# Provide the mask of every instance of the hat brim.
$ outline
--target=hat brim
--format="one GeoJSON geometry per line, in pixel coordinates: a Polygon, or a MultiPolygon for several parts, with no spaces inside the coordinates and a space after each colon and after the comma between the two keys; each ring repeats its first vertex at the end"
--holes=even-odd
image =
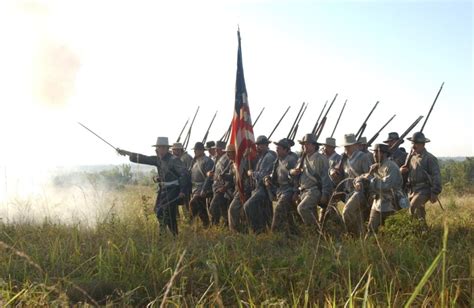
{"type": "Polygon", "coordinates": [[[345,143],[341,144],[341,146],[349,146],[359,144],[356,140],[355,142],[345,143]]]}
{"type": "Polygon", "coordinates": [[[289,144],[283,144],[278,142],[274,142],[272,143],[278,146],[279,146],[286,148],[290,148],[289,144]]]}
{"type": "Polygon", "coordinates": [[[415,141],[411,138],[413,137],[408,137],[407,140],[408,140],[415,143],[426,143],[430,142],[430,139],[426,138],[425,137],[424,141],[415,141]]]}
{"type": "MultiPolygon", "coordinates": [[[[390,139],[386,140],[382,141],[382,142],[387,144],[392,141],[396,141],[398,139],[390,139]]],[[[400,144],[404,143],[404,140],[402,140],[400,144]]]]}
{"type": "Polygon", "coordinates": [[[171,145],[152,145],[152,147],[157,147],[162,146],[171,147],[171,145]]]}

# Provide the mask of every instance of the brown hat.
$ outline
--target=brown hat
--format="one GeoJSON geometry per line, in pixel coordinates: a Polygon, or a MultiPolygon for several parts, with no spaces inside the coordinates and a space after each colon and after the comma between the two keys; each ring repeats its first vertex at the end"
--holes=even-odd
{"type": "Polygon", "coordinates": [[[430,142],[430,139],[426,138],[422,132],[415,132],[412,136],[412,137],[407,138],[408,140],[413,142],[414,143],[426,143],[430,142]]]}
{"type": "Polygon", "coordinates": [[[317,139],[316,141],[316,136],[313,134],[305,134],[302,140],[297,141],[301,144],[310,143],[314,144],[318,144],[317,139]]]}
{"type": "Polygon", "coordinates": [[[184,149],[183,145],[181,144],[183,143],[176,142],[175,144],[174,142],[171,148],[174,149],[184,149]]]}
{"type": "Polygon", "coordinates": [[[226,146],[225,152],[234,152],[236,151],[235,146],[234,144],[229,144],[228,146],[227,144],[227,148],[226,146]]]}

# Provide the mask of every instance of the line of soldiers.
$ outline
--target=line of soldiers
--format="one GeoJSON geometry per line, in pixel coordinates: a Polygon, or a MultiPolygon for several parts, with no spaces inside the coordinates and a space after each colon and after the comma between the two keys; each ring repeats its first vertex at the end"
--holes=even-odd
{"type": "Polygon", "coordinates": [[[154,206],[161,230],[167,229],[177,236],[178,232],[177,221],[178,205],[182,204],[193,222],[198,216],[205,228],[222,223],[232,231],[261,233],[267,230],[297,235],[299,224],[324,230],[325,221],[339,221],[348,233],[358,236],[376,231],[386,218],[402,208],[408,208],[413,217],[425,220],[425,202],[436,202],[441,191],[440,169],[436,158],[424,148],[429,140],[420,132],[414,133],[410,140],[413,146],[409,158],[409,163],[405,165],[407,154],[402,148],[390,148],[400,137],[393,131],[384,142],[373,146],[372,153],[368,151],[365,137],[357,140],[354,134],[346,134],[339,146],[344,146],[344,154],[336,154],[336,139],[327,137],[325,142],[318,142],[314,134],[306,134],[299,142],[303,148],[299,155],[291,150],[294,145],[294,141],[284,138],[275,143],[276,152],[269,149],[270,140],[265,136],[259,136],[256,141],[257,158],[251,162],[244,157],[241,163],[244,191],[240,194],[236,183],[235,148],[233,144],[227,145],[223,142],[197,142],[193,149],[195,156],[191,157],[179,142],[170,145],[167,137],[158,137],[156,144],[156,156],[149,156],[118,149],[119,154],[128,156],[132,162],[157,166],[158,195],[154,206]],[[336,207],[339,201],[345,202],[341,215],[336,207]],[[207,149],[209,156],[204,153],[207,149]]]}

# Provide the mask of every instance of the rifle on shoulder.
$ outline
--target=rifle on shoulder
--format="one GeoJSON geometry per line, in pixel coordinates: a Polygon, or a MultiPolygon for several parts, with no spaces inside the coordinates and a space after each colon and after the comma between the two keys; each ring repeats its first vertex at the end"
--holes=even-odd
{"type": "Polygon", "coordinates": [[[204,144],[206,143],[210,128],[211,128],[214,121],[216,117],[217,113],[217,111],[216,111],[210,123],[206,132],[202,141],[203,145],[204,144]]]}
{"type": "Polygon", "coordinates": [[[391,122],[396,115],[395,114],[385,123],[367,143],[367,147],[370,147],[371,145],[376,139],[379,135],[382,130],[391,122]]]}
{"type": "Polygon", "coordinates": [[[367,122],[373,112],[379,103],[379,101],[376,102],[376,103],[369,113],[367,117],[364,121],[359,129],[355,135],[356,140],[359,141],[363,134],[367,125],[367,122]]]}

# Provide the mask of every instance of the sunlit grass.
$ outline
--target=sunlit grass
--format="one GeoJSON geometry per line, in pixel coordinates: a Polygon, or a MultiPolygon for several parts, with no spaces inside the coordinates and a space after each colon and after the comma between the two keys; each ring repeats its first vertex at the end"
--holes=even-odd
{"type": "Polygon", "coordinates": [[[428,229],[424,229],[403,212],[390,219],[378,236],[363,240],[343,236],[336,238],[321,235],[310,230],[303,230],[301,236],[289,238],[278,234],[251,235],[233,234],[223,227],[206,230],[181,220],[179,237],[159,236],[157,222],[153,215],[154,191],[144,188],[128,187],[116,193],[113,201],[116,205],[110,213],[97,221],[93,227],[85,224],[35,223],[31,222],[0,224],[0,305],[67,305],[77,303],[132,305],[146,305],[159,306],[164,302],[169,306],[290,306],[294,307],[335,306],[369,307],[378,306],[399,307],[409,303],[416,306],[468,306],[471,300],[469,260],[466,256],[472,249],[472,237],[474,196],[445,196],[442,200],[444,211],[436,204],[428,205],[428,229]],[[443,236],[443,230],[449,230],[449,234],[443,236]]]}

